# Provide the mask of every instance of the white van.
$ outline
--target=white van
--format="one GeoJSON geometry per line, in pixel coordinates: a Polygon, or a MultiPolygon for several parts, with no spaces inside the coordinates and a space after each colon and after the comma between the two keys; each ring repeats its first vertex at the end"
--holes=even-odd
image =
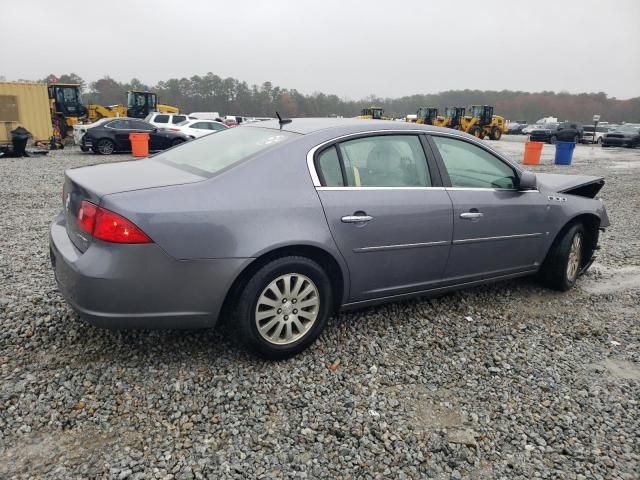
{"type": "Polygon", "coordinates": [[[219,112],[194,112],[188,115],[193,118],[195,118],[201,120],[209,120],[216,121],[221,118],[219,112]]]}

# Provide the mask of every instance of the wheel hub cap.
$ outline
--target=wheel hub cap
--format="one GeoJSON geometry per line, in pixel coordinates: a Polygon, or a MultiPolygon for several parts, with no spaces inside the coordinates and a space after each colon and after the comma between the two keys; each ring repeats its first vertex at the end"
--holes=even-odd
{"type": "Polygon", "coordinates": [[[320,304],[320,299],[317,287],[309,277],[301,274],[292,273],[279,276],[265,287],[258,299],[255,310],[255,322],[257,330],[261,337],[270,343],[278,345],[285,345],[293,343],[303,338],[315,323],[319,314],[320,304]]]}
{"type": "Polygon", "coordinates": [[[571,245],[567,267],[567,278],[572,281],[576,278],[578,273],[581,261],[582,253],[581,254],[582,246],[582,235],[578,232],[574,237],[571,245]]]}

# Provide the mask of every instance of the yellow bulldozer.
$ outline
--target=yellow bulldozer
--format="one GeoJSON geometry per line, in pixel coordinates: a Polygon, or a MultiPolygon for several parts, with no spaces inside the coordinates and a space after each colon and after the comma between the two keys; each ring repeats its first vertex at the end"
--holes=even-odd
{"type": "Polygon", "coordinates": [[[463,107],[446,107],[444,115],[439,115],[433,120],[433,125],[443,127],[455,129],[459,127],[461,119],[465,116],[466,109],[463,107]]]}
{"type": "Polygon", "coordinates": [[[434,121],[438,116],[438,109],[434,107],[420,107],[416,113],[416,119],[413,123],[429,125],[434,125],[434,121]]]}
{"type": "Polygon", "coordinates": [[[482,139],[488,136],[492,140],[499,140],[503,133],[507,132],[506,123],[504,117],[493,114],[494,107],[486,105],[472,105],[470,111],[470,115],[465,115],[461,117],[458,129],[482,139]]]}
{"type": "Polygon", "coordinates": [[[390,120],[389,117],[384,116],[384,109],[381,107],[375,107],[374,106],[367,108],[362,108],[361,113],[357,118],[367,120],[373,120],[371,119],[380,120],[390,120]]]}

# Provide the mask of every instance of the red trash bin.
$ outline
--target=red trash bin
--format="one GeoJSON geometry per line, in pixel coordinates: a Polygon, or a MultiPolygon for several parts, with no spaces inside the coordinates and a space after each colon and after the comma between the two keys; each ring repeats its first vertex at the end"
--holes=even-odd
{"type": "Polygon", "coordinates": [[[544,144],[541,142],[536,142],[528,141],[525,145],[525,151],[524,155],[523,164],[528,165],[539,165],[540,161],[542,149],[544,144]]]}

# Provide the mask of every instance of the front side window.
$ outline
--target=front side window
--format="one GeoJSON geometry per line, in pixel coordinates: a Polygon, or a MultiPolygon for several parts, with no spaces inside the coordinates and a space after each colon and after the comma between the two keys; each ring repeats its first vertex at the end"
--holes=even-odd
{"type": "Polygon", "coordinates": [[[516,175],[513,169],[501,160],[483,149],[466,141],[443,137],[433,136],[434,141],[440,154],[450,179],[452,187],[471,188],[485,188],[514,189],[516,185],[516,175]]]}
{"type": "Polygon", "coordinates": [[[423,148],[418,137],[413,135],[384,135],[378,136],[366,137],[340,143],[339,147],[346,176],[346,185],[356,187],[427,187],[432,185],[423,148]]]}
{"type": "Polygon", "coordinates": [[[197,129],[208,129],[207,124],[204,122],[197,122],[193,124],[192,124],[190,128],[197,129]]]}
{"type": "Polygon", "coordinates": [[[283,143],[300,135],[295,133],[264,128],[255,128],[247,127],[241,128],[228,129],[215,135],[206,135],[197,140],[185,143],[178,149],[172,149],[154,157],[156,159],[165,163],[202,175],[211,176],[258,153],[283,143]]]}
{"type": "Polygon", "coordinates": [[[154,120],[152,120],[156,123],[168,123],[169,121],[169,115],[156,115],[154,120]]]}
{"type": "Polygon", "coordinates": [[[186,116],[182,115],[174,115],[172,119],[172,123],[175,124],[180,123],[186,120],[187,118],[186,116]]]}
{"type": "Polygon", "coordinates": [[[213,122],[209,125],[210,130],[218,131],[223,130],[227,129],[226,128],[225,126],[219,123],[213,122]]]}

